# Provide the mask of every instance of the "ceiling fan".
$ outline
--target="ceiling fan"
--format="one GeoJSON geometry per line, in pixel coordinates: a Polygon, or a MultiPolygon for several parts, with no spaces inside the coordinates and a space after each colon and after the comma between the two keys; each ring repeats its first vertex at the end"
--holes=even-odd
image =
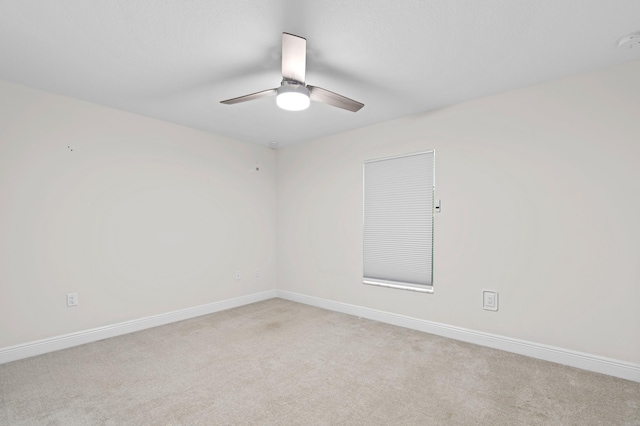
{"type": "Polygon", "coordinates": [[[222,101],[221,103],[229,105],[276,95],[276,104],[283,109],[293,111],[299,111],[308,108],[311,100],[355,112],[361,109],[364,104],[319,87],[305,84],[306,62],[306,39],[289,33],[282,33],[282,81],[280,87],[266,90],[222,101]]]}

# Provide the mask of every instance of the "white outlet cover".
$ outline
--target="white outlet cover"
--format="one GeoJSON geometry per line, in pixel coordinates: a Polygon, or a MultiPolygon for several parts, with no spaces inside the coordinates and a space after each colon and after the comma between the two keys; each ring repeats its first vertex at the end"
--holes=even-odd
{"type": "Polygon", "coordinates": [[[78,297],[77,293],[68,293],[67,296],[67,307],[71,307],[79,305],[78,304],[78,297]]]}
{"type": "Polygon", "coordinates": [[[240,280],[241,279],[241,275],[240,271],[236,271],[235,276],[236,280],[240,280]]]}
{"type": "Polygon", "coordinates": [[[498,311],[498,293],[494,291],[488,290],[483,290],[483,309],[488,310],[494,311],[498,311]]]}

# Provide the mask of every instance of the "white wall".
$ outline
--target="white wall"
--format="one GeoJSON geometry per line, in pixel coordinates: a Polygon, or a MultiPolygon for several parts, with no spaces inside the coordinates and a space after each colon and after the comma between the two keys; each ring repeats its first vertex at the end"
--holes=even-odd
{"type": "Polygon", "coordinates": [[[162,313],[275,288],[275,151],[132,114],[0,81],[0,348],[12,345],[162,313]],[[66,308],[67,292],[79,293],[79,307],[66,308]],[[236,282],[234,271],[241,270],[244,278],[236,282]],[[260,279],[253,276],[256,266],[262,270],[260,279]]]}
{"type": "Polygon", "coordinates": [[[278,223],[278,288],[304,294],[636,363],[640,360],[640,61],[629,64],[485,98],[418,116],[409,117],[287,148],[278,153],[277,201],[278,223]],[[436,197],[442,199],[442,211],[435,219],[434,295],[362,285],[362,163],[368,159],[432,149],[436,150],[436,197]],[[484,311],[481,306],[481,290],[490,288],[500,293],[500,311],[484,311]]]}
{"type": "Polygon", "coordinates": [[[276,152],[215,135],[0,81],[0,348],[277,288],[414,317],[633,362],[640,363],[640,225],[640,166],[640,61],[629,64],[511,92],[298,145],[276,152]],[[436,216],[434,295],[361,285],[362,166],[363,160],[435,148],[437,197],[442,199],[443,212],[436,216]],[[500,310],[496,313],[481,309],[481,289],[494,289],[500,292],[500,310]],[[80,306],[67,309],[64,295],[78,291],[80,306]],[[261,278],[252,277],[255,266],[262,269],[261,278]],[[243,280],[235,281],[234,271],[242,270],[243,280]]]}

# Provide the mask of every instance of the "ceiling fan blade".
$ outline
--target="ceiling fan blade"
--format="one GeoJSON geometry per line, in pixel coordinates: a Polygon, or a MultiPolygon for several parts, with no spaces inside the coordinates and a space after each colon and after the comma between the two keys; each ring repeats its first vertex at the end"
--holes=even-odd
{"type": "Polygon", "coordinates": [[[284,80],[291,80],[303,83],[305,82],[306,66],[306,39],[304,38],[287,33],[282,33],[282,76],[284,80]]]}
{"type": "Polygon", "coordinates": [[[364,105],[364,104],[338,94],[316,86],[306,85],[310,92],[310,100],[327,104],[354,112],[359,111],[364,105]]]}
{"type": "Polygon", "coordinates": [[[230,105],[233,104],[249,101],[258,99],[275,95],[277,93],[277,89],[273,88],[275,89],[270,89],[258,92],[251,94],[238,97],[222,101],[221,103],[230,105]]]}

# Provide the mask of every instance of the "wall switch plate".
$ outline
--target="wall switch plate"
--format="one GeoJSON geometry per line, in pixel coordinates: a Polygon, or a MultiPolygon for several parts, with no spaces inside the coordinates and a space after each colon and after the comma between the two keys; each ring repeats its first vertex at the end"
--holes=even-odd
{"type": "Polygon", "coordinates": [[[235,276],[236,280],[240,280],[241,278],[241,273],[240,271],[236,271],[235,274],[235,276]]]}
{"type": "Polygon", "coordinates": [[[498,293],[494,291],[487,290],[483,290],[483,307],[485,310],[498,311],[498,293]]]}
{"type": "Polygon", "coordinates": [[[78,304],[78,294],[76,293],[68,293],[67,296],[67,307],[71,307],[79,305],[78,304]]]}
{"type": "Polygon", "coordinates": [[[260,270],[259,268],[255,268],[254,272],[254,276],[256,277],[260,277],[260,270]]]}

